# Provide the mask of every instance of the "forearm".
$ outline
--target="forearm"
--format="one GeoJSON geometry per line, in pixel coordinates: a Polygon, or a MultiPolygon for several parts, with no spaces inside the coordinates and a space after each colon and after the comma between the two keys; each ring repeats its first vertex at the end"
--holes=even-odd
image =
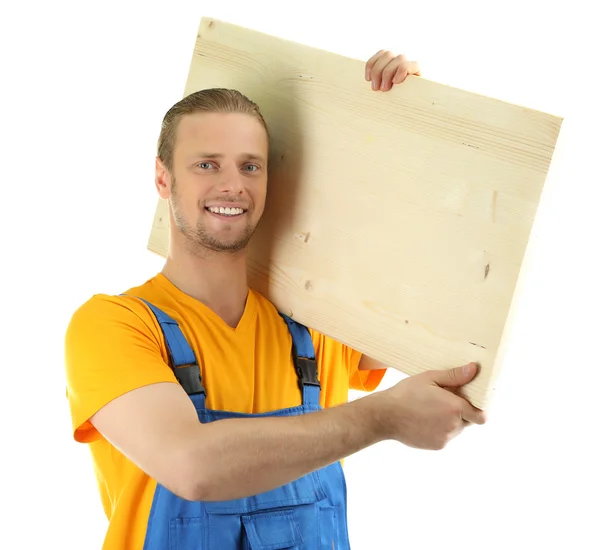
{"type": "Polygon", "coordinates": [[[198,480],[197,485],[192,492],[193,498],[200,500],[226,500],[258,494],[275,488],[350,455],[383,439],[374,402],[375,394],[350,403],[316,412],[292,417],[269,417],[238,419],[226,419],[202,425],[202,435],[191,448],[189,468],[195,468],[199,474],[189,478],[198,480]]]}

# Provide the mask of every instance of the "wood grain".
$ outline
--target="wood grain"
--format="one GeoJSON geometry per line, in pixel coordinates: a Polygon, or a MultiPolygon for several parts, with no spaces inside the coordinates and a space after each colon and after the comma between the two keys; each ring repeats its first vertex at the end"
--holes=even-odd
{"type": "MultiPolygon", "coordinates": [[[[208,87],[235,87],[260,105],[272,137],[267,208],[249,249],[249,284],[299,321],[410,375],[432,368],[449,368],[476,360],[482,368],[477,378],[463,392],[476,407],[487,408],[502,364],[502,345],[528,240],[562,121],[559,117],[436,83],[421,77],[411,77],[388,93],[373,92],[363,76],[365,63],[213,19],[202,18],[184,94],[208,87]]],[[[159,200],[148,244],[150,250],[165,257],[168,250],[168,203],[159,200]]]]}

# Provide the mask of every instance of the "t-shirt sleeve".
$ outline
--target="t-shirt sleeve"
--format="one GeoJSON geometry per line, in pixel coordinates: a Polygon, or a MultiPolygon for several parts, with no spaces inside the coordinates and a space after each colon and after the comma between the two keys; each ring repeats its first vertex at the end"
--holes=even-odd
{"type": "Polygon", "coordinates": [[[359,363],[363,354],[352,349],[348,348],[350,354],[349,375],[349,389],[370,392],[374,391],[380,384],[386,372],[386,368],[374,370],[359,370],[359,363]]]}
{"type": "Polygon", "coordinates": [[[138,299],[103,295],[95,295],[75,311],[66,330],[64,351],[68,402],[72,419],[73,437],[77,442],[90,442],[99,439],[100,435],[88,420],[100,409],[114,399],[132,390],[155,383],[177,381],[168,363],[160,326],[149,310],[138,299]]]}
{"type": "MultiPolygon", "coordinates": [[[[379,385],[385,375],[386,369],[370,370],[359,370],[359,364],[363,354],[356,350],[329,337],[311,329],[311,334],[318,360],[320,365],[327,365],[334,371],[343,371],[345,376],[345,381],[348,389],[370,392],[374,391],[379,385]],[[339,368],[331,368],[334,364],[339,368]]],[[[342,382],[339,378],[337,382],[342,382]]]]}

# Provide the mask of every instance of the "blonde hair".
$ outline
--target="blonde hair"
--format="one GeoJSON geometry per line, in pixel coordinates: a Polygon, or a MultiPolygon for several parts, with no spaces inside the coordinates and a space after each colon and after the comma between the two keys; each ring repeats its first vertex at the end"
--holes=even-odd
{"type": "Polygon", "coordinates": [[[260,122],[269,136],[268,128],[257,104],[237,90],[221,88],[211,88],[202,90],[189,94],[171,107],[164,116],[158,141],[157,154],[168,170],[172,173],[173,163],[173,154],[178,123],[182,116],[199,112],[239,113],[252,115],[260,122]]]}

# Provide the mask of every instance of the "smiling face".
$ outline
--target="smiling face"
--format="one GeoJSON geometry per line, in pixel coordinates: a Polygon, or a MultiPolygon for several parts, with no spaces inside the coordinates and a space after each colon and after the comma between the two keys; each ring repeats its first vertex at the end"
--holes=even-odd
{"type": "Polygon", "coordinates": [[[156,182],[161,198],[170,199],[172,220],[179,235],[194,252],[206,249],[218,252],[235,252],[245,249],[264,211],[267,185],[268,139],[265,129],[253,115],[239,113],[201,112],[182,116],[178,124],[173,156],[171,174],[167,171],[163,163],[157,158],[156,182]]]}

